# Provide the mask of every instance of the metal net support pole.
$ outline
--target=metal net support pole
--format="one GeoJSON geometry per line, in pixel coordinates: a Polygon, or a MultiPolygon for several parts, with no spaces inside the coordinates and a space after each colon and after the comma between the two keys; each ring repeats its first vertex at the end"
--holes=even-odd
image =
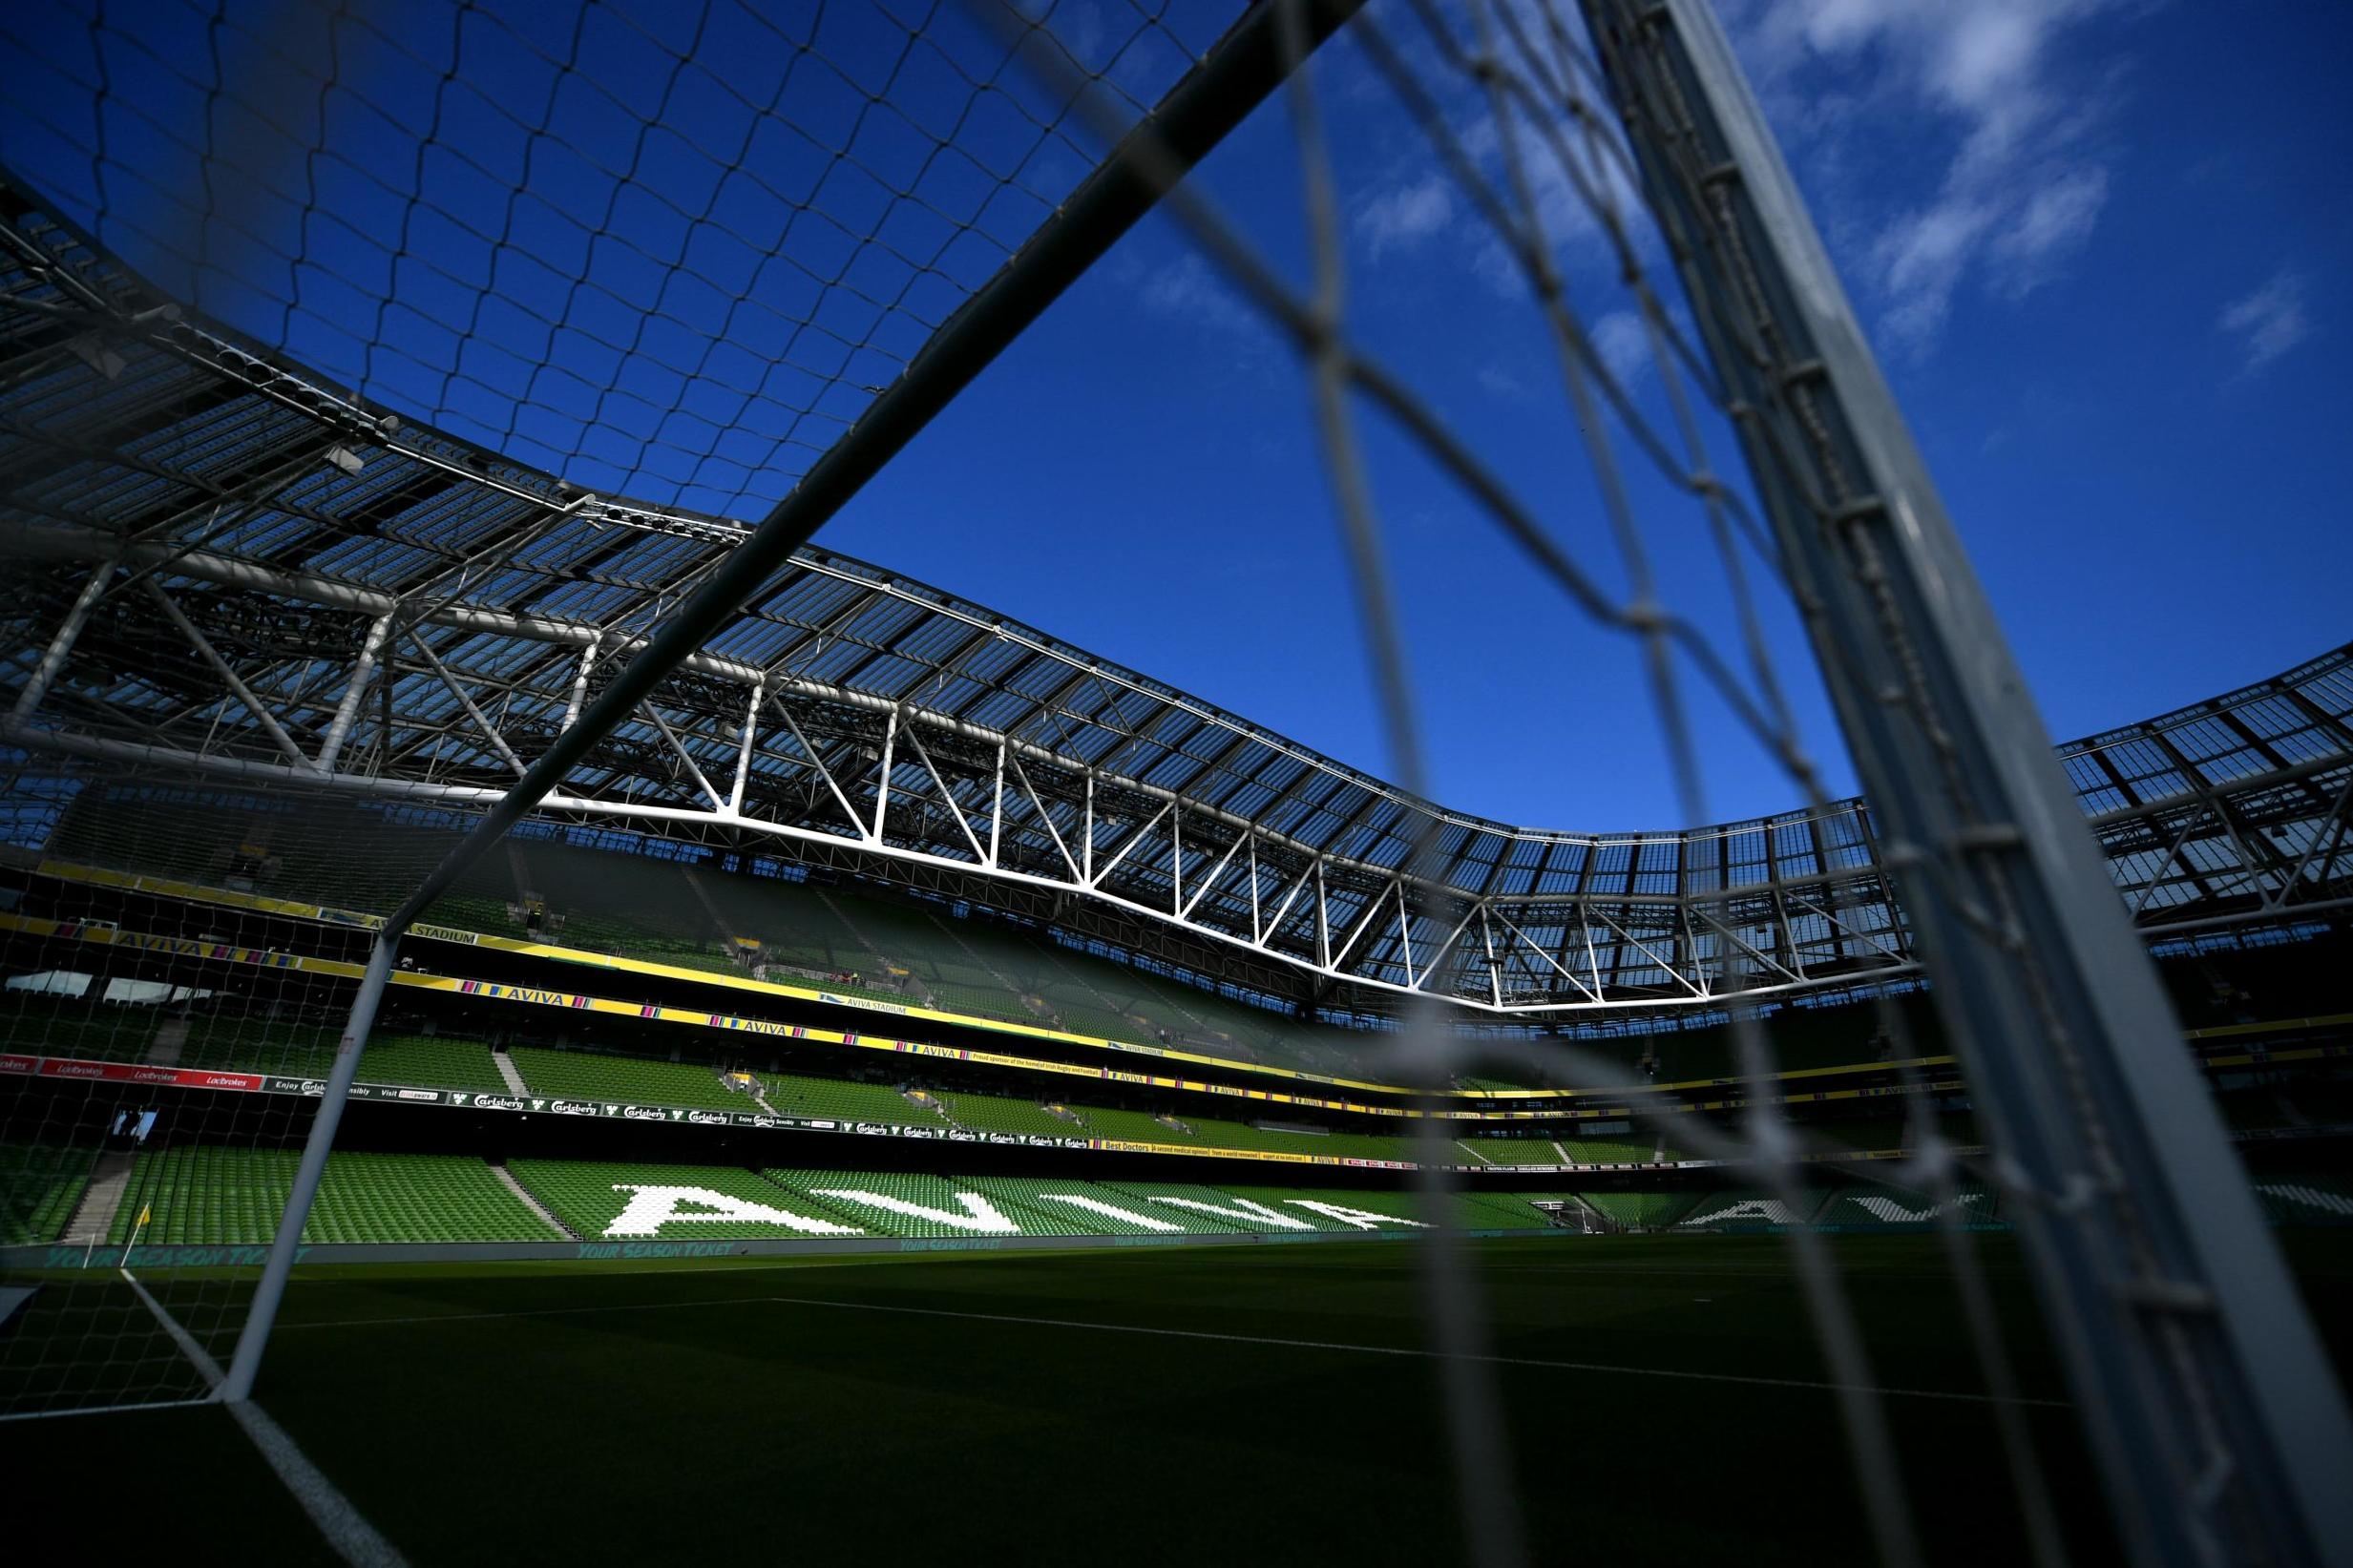
{"type": "Polygon", "coordinates": [[[1582,0],[1650,202],[1660,216],[1803,611],[1945,1022],[1990,1131],[2005,1186],[2129,1553],[2140,1563],[2353,1562],[2353,1432],[2327,1361],[2062,772],[2040,717],[1721,27],[1703,0],[1582,0]]]}
{"type": "Polygon", "coordinates": [[[339,1041],[333,1067],[325,1087],[295,1178],[228,1369],[216,1396],[225,1402],[248,1400],[290,1270],[299,1252],[301,1239],[368,1036],[397,957],[399,935],[387,931],[376,940],[339,1041]]]}

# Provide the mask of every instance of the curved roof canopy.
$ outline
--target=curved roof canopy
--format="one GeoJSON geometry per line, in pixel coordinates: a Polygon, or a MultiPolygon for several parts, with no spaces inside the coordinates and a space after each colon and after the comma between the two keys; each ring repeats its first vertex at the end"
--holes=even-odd
{"type": "MultiPolygon", "coordinates": [[[[1176,689],[939,590],[825,551],[806,548],[578,770],[548,809],[701,839],[770,841],[783,853],[1066,911],[1095,910],[1200,970],[1254,979],[1305,971],[1304,992],[1424,992],[1497,1014],[1538,1014],[1707,1002],[1906,972],[1911,956],[1862,804],[1660,833],[1597,834],[1522,827],[1444,810],[1176,689]],[[1435,829],[1439,873],[1423,881],[1400,869],[1420,833],[1435,829]]],[[[18,738],[46,745],[409,797],[494,798],[746,531],[717,517],[601,498],[367,404],[191,318],[13,188],[0,192],[0,553],[23,567],[8,603],[18,738]]],[[[2062,748],[2134,914],[2153,929],[2283,915],[2341,899],[2353,866],[2344,822],[2353,763],[2353,649],[2342,649],[2270,681],[2062,748]]]]}

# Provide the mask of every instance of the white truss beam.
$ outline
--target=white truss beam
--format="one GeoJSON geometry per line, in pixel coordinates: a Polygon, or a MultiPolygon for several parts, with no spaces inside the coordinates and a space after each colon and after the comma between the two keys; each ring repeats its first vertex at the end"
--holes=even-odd
{"type": "Polygon", "coordinates": [[[310,773],[318,770],[262,700],[153,577],[142,579],[140,586],[218,676],[274,743],[294,764],[310,773]]]}
{"type": "Polygon", "coordinates": [[[412,626],[405,629],[411,642],[492,747],[519,778],[528,770],[526,764],[515,753],[495,725],[468,694],[434,652],[426,638],[412,626]]]}
{"type": "Polygon", "coordinates": [[[765,683],[752,687],[746,705],[733,780],[726,805],[731,814],[740,815],[756,745],[759,714],[766,698],[765,683]]]}
{"type": "Polygon", "coordinates": [[[806,737],[788,705],[778,703],[777,710],[788,729],[801,748],[808,766],[813,769],[825,784],[846,819],[861,839],[871,844],[873,839],[861,813],[851,803],[820,752],[806,737]]]}
{"type": "MultiPolygon", "coordinates": [[[[1173,803],[1162,806],[1155,814],[1131,833],[1115,853],[1098,869],[1092,868],[1091,856],[1084,880],[1089,889],[1097,888],[1157,826],[1173,811],[1173,803]]],[[[1093,780],[1091,774],[1088,781],[1089,819],[1090,829],[1092,823],[1093,780]]]]}
{"type": "Polygon", "coordinates": [[[390,633],[394,617],[390,612],[376,617],[371,623],[314,762],[320,772],[331,771],[352,728],[378,659],[390,633]]]}
{"type": "Polygon", "coordinates": [[[37,708],[71,652],[96,603],[105,593],[116,570],[116,557],[110,554],[91,573],[17,698],[11,714],[11,721],[21,723],[37,708]]]}
{"type": "Polygon", "coordinates": [[[639,708],[651,721],[714,810],[724,815],[727,812],[726,801],[712,784],[696,761],[654,704],[649,700],[639,708]]]}

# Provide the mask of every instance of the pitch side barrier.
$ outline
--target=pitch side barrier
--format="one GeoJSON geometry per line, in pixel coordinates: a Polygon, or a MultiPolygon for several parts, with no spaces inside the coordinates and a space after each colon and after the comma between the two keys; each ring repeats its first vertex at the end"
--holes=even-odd
{"type": "MultiPolygon", "coordinates": [[[[1056,1252],[1123,1248],[1214,1247],[1417,1241],[1415,1231],[1379,1230],[1367,1232],[1188,1233],[1184,1235],[1089,1235],[900,1238],[830,1237],[686,1241],[635,1240],[491,1243],[305,1244],[297,1253],[298,1265],[473,1265],[522,1262],[682,1262],[830,1255],[897,1255],[934,1253],[1056,1252]]],[[[90,1270],[254,1269],[263,1266],[268,1244],[93,1246],[52,1244],[0,1247],[0,1271],[18,1276],[90,1270]]],[[[1705,1236],[1777,1234],[1799,1228],[1820,1235],[1887,1236],[1888,1226],[1829,1223],[1792,1225],[1747,1222],[1719,1228],[1706,1224],[1625,1227],[1623,1234],[1705,1236]]],[[[1609,1233],[1556,1226],[1466,1229],[1453,1234],[1474,1240],[1586,1239],[1609,1233]]],[[[2012,1228],[2006,1221],[1961,1222],[1952,1227],[1971,1233],[2006,1233],[2012,1228]]],[[[2353,1217],[2300,1217],[2302,1226],[2353,1228],[2353,1217]]]]}
{"type": "MultiPolygon", "coordinates": [[[[300,1265],[472,1265],[516,1262],[678,1262],[833,1255],[1072,1251],[1143,1247],[1220,1247],[1361,1242],[1414,1242],[1421,1233],[1405,1230],[1162,1234],[1158,1235],[954,1236],[919,1238],[826,1237],[701,1240],[616,1239],[548,1242],[314,1244],[301,1246],[296,1257],[300,1265]]],[[[119,1269],[249,1269],[261,1267],[269,1250],[267,1244],[93,1246],[51,1244],[0,1247],[0,1270],[16,1275],[119,1269]]],[[[1780,1234],[1798,1229],[1820,1235],[1887,1236],[1893,1232],[1884,1224],[1813,1222],[1796,1224],[1742,1218],[1720,1225],[1709,1223],[1625,1226],[1621,1234],[1692,1237],[1780,1234]]],[[[1452,1232],[1458,1237],[1481,1240],[1584,1239],[1610,1234],[1566,1226],[1475,1228],[1452,1232]]],[[[2292,1222],[2300,1227],[2353,1228],[2353,1213],[2300,1212],[2292,1222]]],[[[1949,1227],[1971,1233],[2004,1233],[2013,1228],[2006,1220],[1952,1221],[1949,1227]]],[[[2274,1226],[2291,1223],[2274,1215],[2274,1226]]]]}
{"type": "MultiPolygon", "coordinates": [[[[1325,1242],[1414,1241],[1418,1233],[1400,1230],[1185,1234],[933,1237],[926,1238],[825,1237],[686,1241],[631,1240],[494,1243],[388,1243],[304,1244],[297,1253],[297,1265],[481,1264],[514,1262],[674,1261],[851,1254],[879,1255],[952,1252],[1047,1252],[1133,1247],[1288,1245],[1325,1242]]],[[[268,1244],[137,1245],[130,1248],[50,1244],[0,1248],[0,1268],[12,1273],[95,1269],[260,1268],[269,1252],[268,1244]]],[[[1458,1236],[1479,1239],[1576,1237],[1585,1233],[1572,1228],[1503,1227],[1456,1231],[1458,1236]]]]}
{"type": "MultiPolygon", "coordinates": [[[[1418,1169],[1412,1162],[1265,1150],[988,1131],[554,1096],[455,1090],[389,1083],[354,1082],[349,1098],[371,1103],[760,1131],[840,1134],[956,1143],[1098,1151],[1399,1171],[1418,1169]]],[[[324,1080],[274,1074],[0,1053],[0,1076],[57,1081],[109,1081],[154,1089],[319,1098],[324,1080]]],[[[1637,1175],[1717,1169],[1733,1161],[1703,1159],[1674,1160],[1464,1163],[1442,1167],[1460,1173],[1493,1176],[1637,1175]]],[[[2242,1145],[2353,1137],[2353,1123],[2319,1123],[2291,1127],[2233,1129],[2232,1140],[2242,1145]]],[[[1908,1149],[1840,1148],[1805,1150],[1793,1157],[1798,1163],[1845,1166],[1910,1159],[1908,1149]]],[[[1985,1153],[1983,1144],[1953,1144],[1949,1152],[1965,1160],[1985,1153]]],[[[2268,1062],[2322,1052],[2272,1053],[2268,1062]]],[[[1688,1108],[1696,1112],[1723,1108],[1712,1102],[1688,1108]]]]}

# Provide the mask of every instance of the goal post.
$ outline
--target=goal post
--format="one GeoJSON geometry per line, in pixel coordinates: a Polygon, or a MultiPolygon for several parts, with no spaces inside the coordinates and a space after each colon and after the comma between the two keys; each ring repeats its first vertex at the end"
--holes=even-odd
{"type": "Polygon", "coordinates": [[[2054,756],[2049,736],[1718,19],[1704,0],[1583,0],[1650,203],[1667,228],[1686,291],[1731,402],[1754,485],[1813,613],[1814,642],[1944,1020],[2003,1160],[2007,1197],[2135,1561],[2346,1561],[2353,1554],[2353,1432],[2308,1315],[2226,1139],[2224,1127],[2054,756]]]}

